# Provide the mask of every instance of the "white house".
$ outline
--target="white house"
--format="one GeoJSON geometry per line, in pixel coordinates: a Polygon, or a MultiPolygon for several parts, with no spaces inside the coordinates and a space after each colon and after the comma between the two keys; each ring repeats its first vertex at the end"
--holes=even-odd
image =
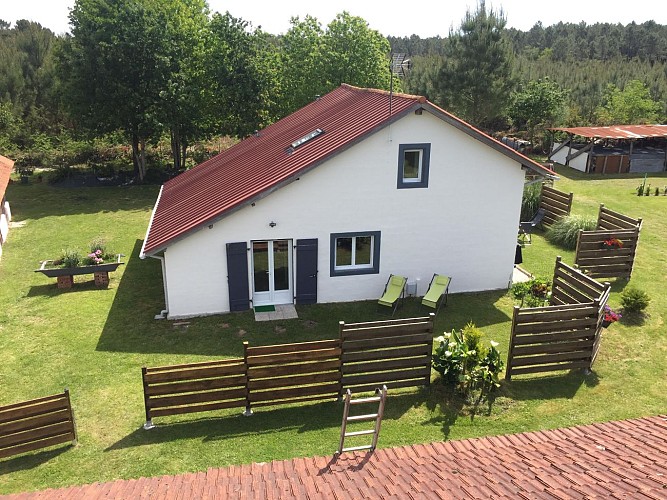
{"type": "Polygon", "coordinates": [[[452,276],[452,292],[475,291],[506,288],[512,275],[525,168],[550,177],[551,171],[420,97],[344,85],[163,185],[152,214],[140,256],[161,259],[167,318],[175,318],[246,310],[253,305],[350,301],[379,298],[390,273],[405,276],[417,295],[423,295],[434,272],[452,276]]]}
{"type": "Polygon", "coordinates": [[[2,255],[2,248],[8,236],[9,228],[9,224],[11,221],[11,213],[9,203],[6,199],[6,189],[9,183],[10,175],[14,165],[14,161],[0,155],[0,258],[2,255]]]}

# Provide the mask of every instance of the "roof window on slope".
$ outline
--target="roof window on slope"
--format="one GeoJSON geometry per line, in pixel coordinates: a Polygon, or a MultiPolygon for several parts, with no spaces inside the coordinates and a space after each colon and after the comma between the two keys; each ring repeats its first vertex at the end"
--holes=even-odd
{"type": "Polygon", "coordinates": [[[293,150],[297,148],[307,142],[324,133],[323,129],[318,128],[313,131],[297,140],[291,143],[291,149],[293,150]]]}

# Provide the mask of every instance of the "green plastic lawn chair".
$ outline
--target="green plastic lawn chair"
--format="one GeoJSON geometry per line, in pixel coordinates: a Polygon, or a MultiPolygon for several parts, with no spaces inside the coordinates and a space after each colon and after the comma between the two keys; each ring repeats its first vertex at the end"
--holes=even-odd
{"type": "Polygon", "coordinates": [[[384,293],[378,301],[378,305],[392,308],[392,317],[398,307],[399,299],[403,300],[405,296],[405,289],[407,278],[400,276],[391,274],[385,287],[384,293]]]}
{"type": "Polygon", "coordinates": [[[447,303],[449,286],[451,282],[451,277],[442,275],[434,274],[430,283],[429,288],[422,300],[422,305],[436,310],[436,315],[441,307],[447,303]]]}

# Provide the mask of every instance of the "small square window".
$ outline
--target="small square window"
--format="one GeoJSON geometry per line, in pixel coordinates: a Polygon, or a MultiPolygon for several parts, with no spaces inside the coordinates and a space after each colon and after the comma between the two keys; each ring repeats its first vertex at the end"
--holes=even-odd
{"type": "Polygon", "coordinates": [[[425,143],[419,144],[403,144],[399,146],[398,173],[397,188],[424,188],[428,187],[429,168],[430,158],[430,144],[425,143]]]}
{"type": "Polygon", "coordinates": [[[337,233],[331,234],[331,276],[337,276],[361,274],[375,274],[379,273],[380,231],[370,231],[372,232],[348,233],[337,233]]]}

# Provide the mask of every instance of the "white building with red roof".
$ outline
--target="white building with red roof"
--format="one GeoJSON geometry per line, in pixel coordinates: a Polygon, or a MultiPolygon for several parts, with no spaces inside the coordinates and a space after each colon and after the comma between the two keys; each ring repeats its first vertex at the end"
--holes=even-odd
{"type": "Polygon", "coordinates": [[[10,180],[10,175],[14,165],[14,161],[0,155],[0,258],[2,255],[2,248],[8,236],[9,228],[9,224],[11,221],[11,216],[10,205],[6,198],[6,189],[10,180]]]}
{"type": "Polygon", "coordinates": [[[416,295],[423,295],[434,272],[452,277],[451,292],[478,291],[507,288],[512,273],[525,170],[548,177],[553,172],[420,97],[344,85],[163,185],[153,211],[140,256],[161,259],[167,317],[174,318],[238,311],[259,305],[320,303],[378,299],[390,274],[406,276],[416,295]]]}

